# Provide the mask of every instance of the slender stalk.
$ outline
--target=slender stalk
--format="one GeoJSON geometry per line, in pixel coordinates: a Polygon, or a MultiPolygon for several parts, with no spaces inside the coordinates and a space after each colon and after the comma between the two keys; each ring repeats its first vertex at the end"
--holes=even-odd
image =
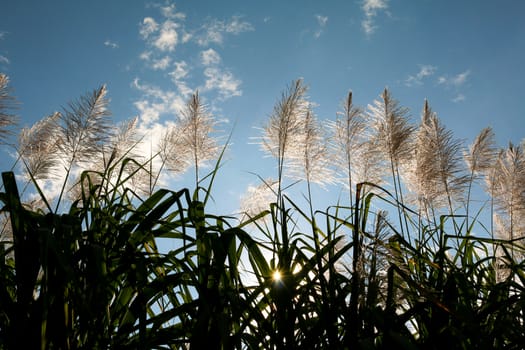
{"type": "Polygon", "coordinates": [[[348,187],[350,207],[353,207],[353,188],[355,180],[353,174],[359,169],[357,168],[366,166],[366,162],[360,162],[360,153],[362,153],[365,145],[363,135],[365,131],[365,123],[362,117],[362,110],[353,105],[353,95],[350,90],[343,104],[343,111],[339,112],[335,123],[328,124],[332,132],[332,150],[335,156],[335,164],[337,169],[341,172],[344,177],[344,184],[348,187]]]}
{"type": "Polygon", "coordinates": [[[195,187],[198,193],[200,179],[199,174],[199,167],[209,160],[215,159],[219,150],[216,138],[211,136],[215,129],[216,122],[208,112],[206,107],[202,102],[198,91],[191,96],[181,114],[182,118],[179,119],[180,137],[182,142],[181,146],[190,153],[187,162],[193,165],[194,171],[195,187]]]}
{"type": "Polygon", "coordinates": [[[9,78],[7,75],[0,73],[0,142],[3,143],[5,142],[8,136],[12,134],[10,127],[16,125],[17,119],[15,115],[9,112],[9,110],[13,110],[16,106],[16,102],[15,98],[11,94],[11,90],[9,86],[9,78]]]}
{"type": "Polygon", "coordinates": [[[356,197],[353,217],[352,240],[353,248],[352,267],[351,291],[349,309],[349,320],[348,318],[350,332],[348,332],[345,341],[345,347],[354,348],[357,344],[361,326],[359,319],[359,309],[360,287],[361,276],[360,272],[359,263],[361,256],[360,234],[359,230],[361,217],[360,218],[361,193],[363,184],[358,184],[356,190],[356,197]]]}

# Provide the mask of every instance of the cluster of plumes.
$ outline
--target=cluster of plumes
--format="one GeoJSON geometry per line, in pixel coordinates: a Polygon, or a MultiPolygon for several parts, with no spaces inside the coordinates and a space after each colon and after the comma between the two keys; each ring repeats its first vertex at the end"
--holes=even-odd
{"type": "Polygon", "coordinates": [[[461,202],[468,180],[465,174],[463,164],[462,146],[460,141],[454,138],[453,133],[445,128],[436,114],[431,109],[427,101],[425,101],[420,124],[416,132],[413,143],[414,147],[410,155],[410,161],[405,164],[406,184],[414,196],[413,200],[418,204],[425,214],[429,216],[429,210],[447,206],[451,213],[455,210],[452,203],[461,202]]]}
{"type": "Polygon", "coordinates": [[[325,157],[329,152],[329,147],[327,131],[319,122],[313,111],[312,105],[306,97],[307,88],[301,79],[293,82],[275,106],[266,125],[264,126],[260,144],[264,151],[275,158],[278,164],[278,177],[279,191],[284,177],[288,177],[295,180],[305,180],[309,183],[314,183],[322,185],[334,182],[334,175],[330,163],[331,159],[325,157]]]}
{"type": "Polygon", "coordinates": [[[351,91],[334,121],[319,122],[313,113],[313,105],[306,97],[307,88],[301,80],[297,80],[283,93],[263,129],[260,144],[263,151],[277,159],[279,188],[284,177],[325,185],[334,183],[345,186],[350,192],[350,204],[352,205],[353,190],[357,183],[368,182],[378,185],[392,185],[392,192],[398,202],[418,208],[420,214],[431,220],[444,213],[457,214],[466,209],[466,217],[472,216],[469,209],[473,184],[486,184],[485,189],[495,205],[496,231],[500,238],[510,238],[525,237],[525,163],[523,145],[517,146],[510,144],[508,148],[497,151],[494,134],[491,128],[484,128],[469,147],[465,147],[442,122],[425,100],[419,125],[413,125],[407,108],[402,107],[386,88],[365,111],[353,104],[351,91]]]}
{"type": "MultiPolygon", "coordinates": [[[[456,213],[464,207],[468,218],[473,183],[485,183],[485,191],[490,195],[496,227],[490,230],[502,238],[519,239],[525,236],[525,144],[515,145],[510,143],[506,149],[497,150],[493,130],[484,128],[471,145],[466,147],[447,130],[426,100],[419,125],[412,125],[407,109],[399,105],[386,88],[365,111],[353,104],[351,91],[347,96],[335,120],[321,123],[314,114],[314,105],[306,96],[307,88],[301,79],[292,83],[277,102],[259,139],[262,149],[277,160],[278,177],[271,187],[273,193],[279,195],[284,177],[322,186],[333,183],[345,186],[350,192],[350,202],[356,183],[369,182],[380,185],[393,184],[395,196],[399,202],[417,206],[422,214],[430,218],[443,209],[448,213],[456,213]]],[[[135,118],[120,125],[112,123],[108,109],[107,88],[103,86],[68,105],[62,112],[57,112],[22,130],[19,135],[17,150],[24,174],[28,180],[59,183],[63,187],[56,191],[60,198],[65,191],[73,199],[78,199],[86,187],[80,179],[83,171],[89,170],[91,184],[104,181],[110,186],[118,186],[124,176],[126,186],[131,184],[135,190],[151,193],[163,169],[172,174],[181,174],[193,167],[195,175],[195,186],[199,186],[199,168],[218,156],[218,139],[214,137],[216,122],[203,103],[198,93],[194,93],[180,113],[148,147],[135,118]],[[125,162],[126,169],[116,168],[125,162]]],[[[0,138],[3,142],[16,119],[9,111],[16,106],[9,90],[7,76],[0,74],[0,138]]]]}
{"type": "MultiPolygon", "coordinates": [[[[193,166],[198,182],[198,168],[207,161],[216,158],[218,151],[218,140],[212,136],[216,123],[200,99],[198,93],[193,94],[175,122],[170,122],[168,127],[163,126],[164,134],[156,136],[155,144],[148,144],[138,122],[137,117],[119,124],[113,123],[110,117],[106,85],[101,87],[71,103],[61,112],[57,112],[40,120],[30,127],[23,128],[19,133],[17,151],[22,167],[22,173],[28,182],[36,181],[41,186],[48,186],[46,192],[56,196],[57,207],[65,193],[71,201],[80,199],[90,187],[99,186],[98,191],[113,191],[120,186],[124,186],[138,195],[151,193],[161,173],[164,169],[173,174],[181,174],[193,166]]],[[[5,101],[1,103],[2,118],[9,116],[4,113],[5,101]]],[[[5,86],[2,85],[2,98],[5,86]]]]}
{"type": "Polygon", "coordinates": [[[71,103],[62,111],[43,118],[30,127],[23,128],[19,134],[17,151],[22,165],[22,172],[27,181],[40,181],[40,186],[51,186],[50,192],[57,197],[58,204],[65,193],[72,200],[80,198],[83,190],[87,193],[87,184],[99,185],[103,179],[110,181],[108,170],[129,151],[130,144],[134,141],[133,131],[136,124],[136,118],[121,126],[116,126],[111,122],[107,94],[106,85],[101,87],[71,103]],[[85,176],[81,182],[82,171],[89,171],[89,179],[85,176]]]}
{"type": "MultiPolygon", "coordinates": [[[[79,175],[82,169],[88,169],[95,172],[101,168],[100,160],[104,160],[107,166],[108,151],[115,143],[116,131],[109,118],[107,92],[106,85],[101,87],[71,103],[61,112],[57,112],[40,120],[30,127],[21,129],[18,141],[18,153],[23,165],[22,171],[27,180],[47,180],[62,183],[62,188],[59,192],[59,202],[66,188],[67,180],[75,175],[79,175]]],[[[69,184],[71,193],[79,192],[75,185],[69,184]]]]}

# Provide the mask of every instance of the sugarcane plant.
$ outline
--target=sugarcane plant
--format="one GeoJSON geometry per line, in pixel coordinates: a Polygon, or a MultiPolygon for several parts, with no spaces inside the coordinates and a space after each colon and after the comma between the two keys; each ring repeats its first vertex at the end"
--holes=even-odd
{"type": "Polygon", "coordinates": [[[318,118],[303,80],[293,81],[280,97],[256,141],[264,152],[276,161],[276,177],[254,176],[260,183],[248,189],[239,214],[214,213],[211,201],[227,200],[211,196],[230,140],[217,137],[217,124],[198,92],[191,94],[182,110],[159,135],[142,135],[137,117],[117,125],[111,121],[105,85],[21,131],[13,143],[14,103],[7,76],[0,74],[0,139],[15,155],[13,168],[2,173],[0,223],[0,349],[261,349],[376,349],[393,348],[420,349],[521,348],[524,340],[525,281],[523,231],[525,167],[523,144],[497,149],[491,128],[483,129],[467,150],[424,101],[420,124],[411,124],[409,114],[386,88],[366,111],[354,105],[355,94],[348,93],[334,122],[318,118]],[[317,188],[342,192],[335,204],[318,208],[317,188]],[[188,172],[193,174],[190,188],[167,189],[168,178],[188,172]],[[483,189],[489,196],[480,206],[474,198],[483,189]]]}

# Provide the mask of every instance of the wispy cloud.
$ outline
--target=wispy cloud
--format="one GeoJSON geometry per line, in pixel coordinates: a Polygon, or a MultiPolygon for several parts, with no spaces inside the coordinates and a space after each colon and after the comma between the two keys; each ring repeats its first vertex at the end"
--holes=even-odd
{"type": "Polygon", "coordinates": [[[149,17],[145,17],[143,20],[142,25],[141,23],[139,32],[143,39],[148,39],[153,33],[157,32],[159,28],[159,24],[153,18],[149,17]]]}
{"type": "MultiPolygon", "coordinates": [[[[204,19],[201,24],[197,23],[190,26],[186,23],[186,14],[178,11],[173,3],[168,0],[161,4],[150,4],[146,7],[158,10],[157,15],[153,14],[144,18],[138,26],[138,31],[145,44],[145,48],[139,56],[145,66],[151,69],[166,72],[162,75],[170,79],[173,85],[169,88],[162,87],[158,84],[154,84],[138,78],[133,81],[132,86],[142,94],[134,103],[140,114],[139,122],[145,128],[160,123],[164,116],[176,113],[181,109],[189,95],[196,90],[204,92],[214,101],[220,102],[233,97],[242,95],[241,85],[242,81],[233,74],[231,70],[225,67],[218,48],[210,46],[217,44],[222,44],[230,37],[254,30],[253,26],[241,16],[234,16],[223,20],[211,18],[204,19]],[[202,50],[196,54],[190,54],[190,50],[182,50],[188,43],[201,46],[202,50]],[[173,51],[177,51],[177,61],[174,60],[173,51]]],[[[327,21],[321,18],[319,23],[327,21]]],[[[221,109],[214,106],[210,108],[221,109]]]]}
{"type": "Polygon", "coordinates": [[[254,28],[249,22],[242,20],[242,16],[233,16],[229,21],[224,24],[224,28],[225,32],[232,34],[240,34],[240,33],[254,30],[254,28]]]}
{"type": "Polygon", "coordinates": [[[140,59],[144,60],[145,61],[150,61],[153,54],[154,53],[150,50],[146,50],[139,55],[140,59]]]}
{"type": "Polygon", "coordinates": [[[319,14],[315,16],[318,24],[318,29],[315,31],[314,36],[315,38],[319,38],[323,32],[326,25],[328,21],[328,17],[327,16],[319,15],[319,14]]]}
{"type": "Polygon", "coordinates": [[[456,75],[450,76],[446,75],[438,77],[438,84],[442,84],[444,85],[458,87],[464,84],[467,80],[470,74],[470,70],[467,70],[463,72],[456,75]]]}
{"type": "Polygon", "coordinates": [[[165,6],[160,6],[160,10],[163,16],[170,19],[176,19],[183,20],[187,17],[184,13],[176,11],[176,7],[174,3],[170,3],[172,4],[168,4],[165,6]]]}
{"type": "Polygon", "coordinates": [[[177,12],[174,4],[170,4],[167,2],[165,6],[155,5],[149,5],[154,7],[159,8],[162,16],[159,20],[152,17],[145,17],[139,26],[139,33],[146,44],[147,49],[140,54],[140,59],[147,62],[148,66],[154,70],[165,70],[170,67],[171,59],[165,52],[173,52],[181,41],[182,34],[182,42],[189,40],[183,28],[183,22],[186,17],[184,13],[177,12]]]}
{"type": "Polygon", "coordinates": [[[180,94],[185,97],[190,95],[193,91],[188,85],[186,78],[188,77],[190,69],[188,65],[184,60],[179,62],[174,62],[175,69],[169,73],[168,73],[180,94]]]}
{"type": "Polygon", "coordinates": [[[181,62],[175,62],[175,69],[171,72],[169,74],[172,78],[173,79],[180,80],[186,78],[189,72],[188,64],[184,61],[179,61],[181,62]]]}
{"type": "Polygon", "coordinates": [[[168,68],[171,62],[171,58],[169,56],[165,56],[159,59],[153,59],[152,62],[151,68],[155,70],[164,70],[168,68]]]}
{"type": "Polygon", "coordinates": [[[471,74],[470,70],[466,70],[458,74],[454,75],[443,73],[437,74],[439,69],[435,66],[427,64],[423,65],[419,65],[419,70],[416,74],[410,75],[406,78],[404,82],[407,87],[420,86],[431,80],[436,85],[446,90],[451,91],[455,94],[451,99],[452,102],[457,103],[465,101],[466,97],[462,91],[464,86],[471,74]]]}
{"type": "Polygon", "coordinates": [[[134,103],[135,107],[139,110],[139,117],[142,125],[149,125],[158,121],[161,116],[169,114],[172,115],[177,114],[183,107],[185,103],[183,96],[173,91],[168,90],[164,90],[157,86],[151,84],[143,83],[137,78],[135,78],[132,84],[134,88],[143,93],[143,97],[134,103]]]}
{"type": "MultiPolygon", "coordinates": [[[[419,71],[413,75],[409,75],[405,81],[405,85],[410,86],[418,85],[422,85],[424,80],[432,76],[436,75],[437,71],[438,70],[436,66],[425,64],[427,65],[419,65],[419,71]]],[[[471,73],[469,69],[456,75],[442,74],[436,79],[437,84],[445,86],[458,88],[466,83],[471,73]]]]}
{"type": "Polygon", "coordinates": [[[211,44],[222,44],[224,40],[224,35],[227,34],[237,35],[241,33],[255,30],[251,23],[245,21],[239,16],[233,16],[232,18],[226,21],[214,19],[208,20],[206,24],[201,27],[201,32],[198,36],[197,43],[202,46],[207,46],[211,44]]]}
{"type": "Polygon", "coordinates": [[[470,75],[470,70],[466,70],[456,75],[445,75],[439,76],[437,82],[438,84],[447,88],[451,88],[456,91],[456,95],[450,100],[455,103],[459,103],[465,101],[466,97],[460,90],[467,81],[470,75]]]}
{"type": "Polygon", "coordinates": [[[158,49],[162,51],[173,51],[178,42],[178,36],[177,29],[178,25],[174,22],[170,20],[166,20],[161,26],[158,37],[153,41],[153,45],[158,49]]]}
{"type": "Polygon", "coordinates": [[[104,45],[113,49],[119,48],[119,47],[118,43],[112,41],[108,39],[109,40],[104,41],[104,45]]]}
{"type": "Polygon", "coordinates": [[[430,65],[419,65],[419,71],[414,75],[409,75],[407,79],[405,81],[405,85],[407,86],[422,85],[425,78],[432,76],[436,72],[437,68],[437,67],[430,65]]]}
{"type": "Polygon", "coordinates": [[[375,18],[380,11],[386,11],[388,8],[388,0],[364,0],[362,5],[362,9],[364,13],[364,18],[361,24],[364,31],[366,35],[370,35],[374,33],[377,27],[375,24],[375,18]]]}
{"type": "Polygon", "coordinates": [[[207,66],[212,65],[218,64],[221,60],[220,55],[213,49],[211,48],[209,49],[201,52],[200,55],[202,64],[207,66]]]}
{"type": "Polygon", "coordinates": [[[172,60],[170,56],[163,56],[157,55],[154,51],[150,50],[147,50],[142,52],[139,56],[139,58],[147,63],[149,67],[150,68],[154,70],[165,70],[170,67],[171,60],[172,60]]]}
{"type": "Polygon", "coordinates": [[[456,103],[462,102],[466,99],[465,95],[461,94],[459,94],[451,100],[456,103]]]}
{"type": "Polygon", "coordinates": [[[182,32],[182,43],[186,43],[190,41],[191,40],[193,36],[192,34],[187,32],[183,29],[182,32]]]}
{"type": "Polygon", "coordinates": [[[3,40],[4,38],[7,34],[8,33],[4,31],[0,31],[0,40],[3,40]]]}
{"type": "Polygon", "coordinates": [[[206,79],[205,85],[203,91],[209,91],[214,90],[218,93],[220,98],[225,99],[235,96],[242,96],[242,90],[240,89],[241,81],[233,76],[231,72],[222,70],[216,67],[209,67],[204,70],[204,75],[206,79]]]}

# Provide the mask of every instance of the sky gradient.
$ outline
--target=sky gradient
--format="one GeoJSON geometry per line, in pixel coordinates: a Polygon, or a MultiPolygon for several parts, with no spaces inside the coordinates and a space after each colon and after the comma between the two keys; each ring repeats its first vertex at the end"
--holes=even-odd
{"type": "MultiPolygon", "coordinates": [[[[455,136],[469,143],[483,127],[491,126],[501,147],[510,142],[519,143],[525,135],[525,115],[523,109],[523,83],[525,79],[525,2],[517,0],[445,0],[285,1],[145,1],[103,0],[85,1],[56,0],[52,1],[6,0],[0,6],[0,71],[9,76],[13,93],[21,104],[17,111],[23,128],[103,84],[107,84],[111,101],[110,108],[116,121],[138,116],[143,131],[161,128],[178,113],[189,94],[197,89],[220,123],[220,128],[226,134],[232,131],[232,141],[218,186],[232,199],[229,209],[234,208],[246,187],[257,183],[255,173],[264,177],[273,172],[274,162],[266,158],[254,142],[281,93],[292,80],[302,77],[309,88],[308,97],[316,104],[315,113],[321,119],[334,119],[348,90],[353,90],[354,103],[365,108],[387,87],[399,102],[410,109],[412,120],[417,123],[425,99],[455,136]]],[[[4,157],[0,163],[3,170],[9,169],[13,161],[4,157]]]]}

